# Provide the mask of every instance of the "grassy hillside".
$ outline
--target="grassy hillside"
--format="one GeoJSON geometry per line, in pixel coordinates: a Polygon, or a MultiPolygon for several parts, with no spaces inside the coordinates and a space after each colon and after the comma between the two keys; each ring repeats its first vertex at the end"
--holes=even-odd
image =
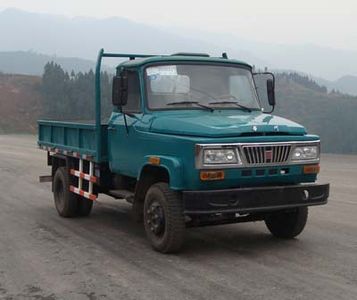
{"type": "Polygon", "coordinates": [[[42,110],[42,97],[40,90],[41,78],[36,76],[18,75],[12,75],[0,74],[0,133],[10,133],[14,132],[33,133],[36,131],[36,121],[42,110]]]}
{"type": "Polygon", "coordinates": [[[310,84],[298,83],[285,74],[281,74],[277,76],[277,98],[278,104],[275,114],[286,117],[306,126],[310,133],[319,134],[321,138],[323,151],[333,153],[357,153],[357,120],[356,116],[357,108],[357,97],[336,93],[329,93],[322,91],[317,84],[314,89],[310,84]]]}

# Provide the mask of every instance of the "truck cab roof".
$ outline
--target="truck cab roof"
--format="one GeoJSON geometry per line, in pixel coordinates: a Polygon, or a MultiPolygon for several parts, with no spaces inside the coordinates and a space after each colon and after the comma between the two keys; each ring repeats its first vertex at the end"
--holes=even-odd
{"type": "Polygon", "coordinates": [[[123,62],[116,67],[119,68],[132,68],[141,67],[147,64],[155,63],[176,62],[188,62],[209,63],[234,64],[238,64],[249,68],[253,67],[247,63],[243,61],[233,59],[229,59],[222,57],[210,57],[209,55],[200,53],[177,53],[172,55],[156,55],[131,59],[123,62]]]}

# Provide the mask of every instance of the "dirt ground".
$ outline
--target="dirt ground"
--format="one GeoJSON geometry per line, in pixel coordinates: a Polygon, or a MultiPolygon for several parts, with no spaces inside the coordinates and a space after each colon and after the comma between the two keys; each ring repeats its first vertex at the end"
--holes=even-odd
{"type": "Polygon", "coordinates": [[[262,222],[189,229],[185,247],[179,255],[163,255],[153,251],[147,241],[142,225],[134,223],[128,213],[131,207],[126,203],[101,196],[89,218],[69,219],[60,218],[55,210],[49,184],[38,184],[38,176],[48,174],[50,169],[46,167],[46,153],[36,148],[35,136],[2,135],[0,139],[0,299],[209,299],[357,299],[357,156],[323,155],[320,182],[331,182],[331,195],[328,205],[311,208],[308,224],[304,232],[296,240],[282,241],[274,238],[270,235],[262,222]]]}

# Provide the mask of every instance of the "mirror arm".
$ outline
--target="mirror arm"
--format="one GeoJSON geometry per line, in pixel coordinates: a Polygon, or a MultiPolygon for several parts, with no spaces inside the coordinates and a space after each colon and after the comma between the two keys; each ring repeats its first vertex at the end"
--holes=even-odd
{"type": "Polygon", "coordinates": [[[273,84],[275,88],[275,80],[276,82],[275,77],[275,75],[271,72],[254,72],[253,74],[252,72],[253,78],[254,81],[254,75],[258,75],[262,74],[271,75],[273,80],[273,84]]]}
{"type": "Polygon", "coordinates": [[[256,72],[252,73],[253,76],[256,75],[264,74],[269,75],[271,75],[273,79],[274,87],[275,85],[275,75],[271,72],[256,72]]]}
{"type": "Polygon", "coordinates": [[[121,112],[123,113],[124,122],[127,136],[129,135],[129,130],[126,117],[126,113],[125,112],[121,112]]]}
{"type": "Polygon", "coordinates": [[[275,106],[276,105],[272,106],[271,110],[269,111],[264,111],[265,114],[270,114],[274,112],[275,106]]]}

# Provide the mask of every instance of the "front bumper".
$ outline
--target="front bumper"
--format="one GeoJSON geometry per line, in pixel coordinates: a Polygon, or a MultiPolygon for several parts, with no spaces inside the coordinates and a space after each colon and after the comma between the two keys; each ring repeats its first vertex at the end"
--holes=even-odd
{"type": "Polygon", "coordinates": [[[217,190],[193,191],[183,191],[184,213],[189,215],[220,213],[250,213],[277,210],[305,206],[321,205],[326,204],[329,194],[329,184],[298,184],[300,185],[258,187],[244,188],[217,190]]]}

